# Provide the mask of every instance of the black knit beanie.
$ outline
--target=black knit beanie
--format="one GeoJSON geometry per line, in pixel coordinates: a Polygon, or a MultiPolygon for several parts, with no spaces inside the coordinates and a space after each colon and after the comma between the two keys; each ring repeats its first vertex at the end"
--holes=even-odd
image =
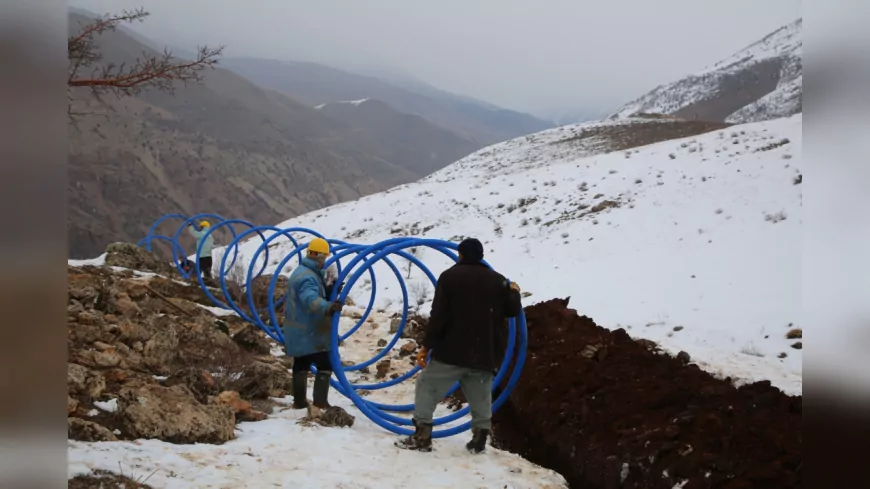
{"type": "Polygon", "coordinates": [[[458,249],[463,258],[463,261],[470,262],[480,262],[483,258],[484,252],[482,243],[478,240],[474,238],[466,238],[459,244],[458,249]]]}

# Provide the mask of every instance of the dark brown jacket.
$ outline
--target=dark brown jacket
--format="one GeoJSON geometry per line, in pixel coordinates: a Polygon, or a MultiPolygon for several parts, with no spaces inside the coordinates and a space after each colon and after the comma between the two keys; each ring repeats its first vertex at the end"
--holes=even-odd
{"type": "Polygon", "coordinates": [[[432,351],[432,358],[445,363],[457,366],[492,371],[498,369],[504,356],[508,329],[505,319],[519,315],[522,309],[520,293],[510,290],[508,279],[478,262],[457,264],[442,273],[437,283],[429,322],[422,345],[432,351]]]}

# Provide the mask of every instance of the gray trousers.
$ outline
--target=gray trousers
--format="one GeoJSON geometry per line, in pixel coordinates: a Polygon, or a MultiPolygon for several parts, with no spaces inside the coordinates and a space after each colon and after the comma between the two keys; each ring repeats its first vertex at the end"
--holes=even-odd
{"type": "Polygon", "coordinates": [[[434,412],[439,402],[443,400],[454,383],[458,381],[469,405],[472,417],[471,428],[491,429],[492,403],[492,390],[493,374],[489,371],[460,367],[431,360],[425,369],[420,372],[415,384],[415,402],[414,419],[423,423],[432,423],[434,412]]]}

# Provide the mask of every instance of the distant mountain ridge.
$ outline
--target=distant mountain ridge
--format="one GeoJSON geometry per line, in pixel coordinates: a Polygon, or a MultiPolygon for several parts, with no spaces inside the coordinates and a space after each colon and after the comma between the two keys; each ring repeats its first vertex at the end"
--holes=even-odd
{"type": "Polygon", "coordinates": [[[638,113],[668,114],[683,118],[736,123],[754,122],[788,116],[802,111],[802,17],[775,31],[731,56],[704,70],[674,82],[660,86],[624,106],[610,117],[615,118],[629,117],[638,113]]]}
{"type": "Polygon", "coordinates": [[[464,97],[455,96],[431,87],[428,94],[422,94],[389,83],[377,78],[361,75],[314,63],[247,58],[227,58],[221,62],[226,67],[264,87],[276,90],[313,107],[326,103],[370,98],[380,100],[399,112],[420,116],[430,122],[473,142],[480,147],[553,127],[552,123],[538,119],[530,115],[489,105],[482,105],[464,97]]]}

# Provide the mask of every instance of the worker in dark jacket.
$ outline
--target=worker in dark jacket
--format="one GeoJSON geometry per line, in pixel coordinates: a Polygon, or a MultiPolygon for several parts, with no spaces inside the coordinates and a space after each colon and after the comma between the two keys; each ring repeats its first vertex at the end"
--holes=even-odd
{"type": "Polygon", "coordinates": [[[432,444],[431,436],[434,410],[457,380],[471,408],[472,439],[466,446],[471,453],[483,452],[491,429],[492,389],[493,378],[503,359],[507,343],[507,325],[505,319],[518,316],[522,309],[519,286],[483,264],[483,245],[476,239],[470,238],[460,242],[458,263],[442,273],[438,280],[422,347],[417,356],[418,365],[423,367],[415,386],[414,434],[395,443],[402,448],[431,452],[432,444]],[[431,350],[431,360],[427,366],[426,359],[431,350]]]}

